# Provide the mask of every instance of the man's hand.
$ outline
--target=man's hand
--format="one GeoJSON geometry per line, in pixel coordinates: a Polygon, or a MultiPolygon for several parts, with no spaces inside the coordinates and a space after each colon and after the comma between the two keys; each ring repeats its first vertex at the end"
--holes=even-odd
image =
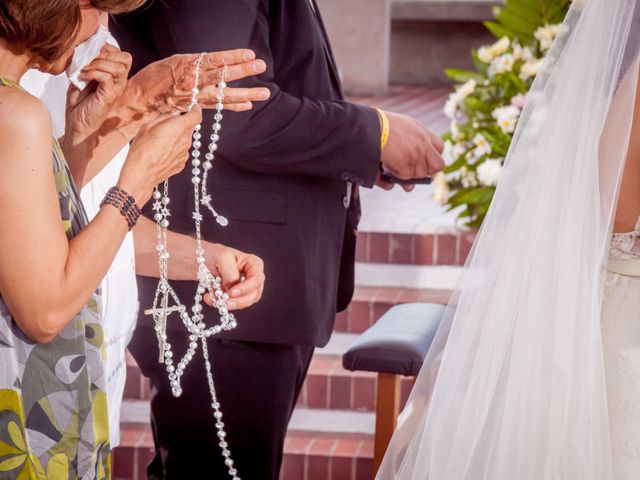
{"type": "MultiPolygon", "coordinates": [[[[214,275],[218,274],[223,279],[223,287],[230,297],[228,305],[230,310],[238,310],[247,308],[256,303],[261,299],[265,283],[264,264],[260,258],[254,255],[244,253],[229,247],[218,244],[206,243],[204,247],[209,269],[214,275]]],[[[208,305],[213,305],[208,294],[204,299],[208,305]]]]}
{"type": "MultiPolygon", "coordinates": [[[[415,120],[407,116],[394,113],[386,112],[389,120],[390,133],[388,142],[382,153],[381,160],[384,170],[401,179],[422,178],[433,175],[445,168],[445,162],[442,156],[444,148],[444,143],[439,136],[428,130],[415,120]]],[[[394,186],[379,179],[375,184],[387,190],[394,186]]],[[[413,185],[406,185],[402,187],[408,191],[413,189],[413,185]]]]}

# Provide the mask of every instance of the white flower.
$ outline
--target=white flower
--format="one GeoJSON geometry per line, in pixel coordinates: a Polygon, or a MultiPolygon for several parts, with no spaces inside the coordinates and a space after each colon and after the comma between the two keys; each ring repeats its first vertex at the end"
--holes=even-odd
{"type": "Polygon", "coordinates": [[[491,153],[492,149],[491,146],[487,140],[482,134],[478,133],[474,138],[473,141],[475,148],[471,153],[472,157],[470,160],[474,162],[478,160],[482,157],[491,153]]]}
{"type": "Polygon", "coordinates": [[[536,76],[538,72],[542,66],[544,61],[542,58],[538,60],[532,60],[524,63],[521,68],[519,77],[524,81],[532,77],[536,76]]]}
{"type": "Polygon", "coordinates": [[[463,188],[472,188],[478,186],[478,180],[476,176],[475,172],[469,170],[465,167],[460,168],[460,180],[463,188]]]}
{"type": "Polygon", "coordinates": [[[521,93],[511,98],[511,105],[521,109],[523,108],[526,102],[526,98],[527,98],[526,94],[521,93]]]}
{"type": "Polygon", "coordinates": [[[513,45],[513,56],[516,61],[520,60],[527,61],[531,60],[533,58],[533,54],[528,47],[522,47],[518,44],[513,45]]]}
{"type": "Polygon", "coordinates": [[[445,114],[448,118],[454,118],[457,111],[459,105],[459,101],[456,93],[452,93],[446,102],[443,110],[445,114]]]}
{"type": "Polygon", "coordinates": [[[510,45],[510,41],[508,37],[503,37],[492,45],[484,46],[477,50],[477,55],[479,60],[485,63],[490,63],[495,58],[505,53],[508,49],[510,45]]]}
{"type": "Polygon", "coordinates": [[[467,146],[463,144],[458,143],[453,146],[451,153],[452,154],[452,158],[457,159],[463,156],[467,150],[468,148],[467,146]]]}
{"type": "Polygon", "coordinates": [[[486,186],[496,186],[503,174],[503,168],[501,160],[497,159],[488,159],[477,167],[477,178],[481,185],[486,186]]]}
{"type": "Polygon", "coordinates": [[[463,99],[474,93],[476,88],[477,84],[475,80],[469,80],[458,88],[457,91],[458,93],[461,97],[463,99]]]}
{"type": "Polygon", "coordinates": [[[454,160],[452,156],[453,145],[450,140],[446,140],[444,143],[444,147],[443,151],[442,156],[447,164],[452,162],[454,160]]]}
{"type": "Polygon", "coordinates": [[[455,92],[451,93],[445,105],[444,110],[445,115],[450,118],[454,118],[456,113],[458,109],[462,104],[465,98],[474,93],[477,84],[474,80],[470,80],[459,87],[455,92]]]}
{"type": "Polygon", "coordinates": [[[458,124],[454,118],[451,122],[450,127],[451,134],[453,139],[457,140],[461,138],[461,133],[459,129],[458,124]]]}
{"type": "Polygon", "coordinates": [[[492,113],[492,115],[497,122],[499,126],[504,133],[513,133],[515,129],[518,119],[520,115],[521,111],[518,107],[511,105],[507,106],[501,107],[495,109],[492,113]]]}
{"type": "Polygon", "coordinates": [[[434,180],[434,186],[435,188],[433,198],[434,201],[441,205],[445,205],[449,197],[450,192],[450,188],[445,175],[443,172],[439,172],[436,176],[434,180]]]}
{"type": "Polygon", "coordinates": [[[540,27],[536,30],[534,34],[535,38],[539,41],[541,49],[544,51],[548,51],[551,47],[554,40],[560,31],[561,24],[551,25],[547,24],[547,25],[540,27]]]}
{"type": "Polygon", "coordinates": [[[511,71],[513,68],[515,61],[514,57],[511,53],[507,53],[492,60],[491,64],[489,68],[489,74],[495,75],[511,71]]]}

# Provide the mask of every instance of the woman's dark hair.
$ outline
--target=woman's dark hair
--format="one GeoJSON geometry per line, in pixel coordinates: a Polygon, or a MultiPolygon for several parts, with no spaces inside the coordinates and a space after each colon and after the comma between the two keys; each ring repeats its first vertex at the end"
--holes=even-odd
{"type": "Polygon", "coordinates": [[[15,45],[29,50],[49,62],[57,60],[73,43],[79,31],[81,20],[79,0],[0,0],[0,37],[15,45]]]}
{"type": "Polygon", "coordinates": [[[119,14],[133,11],[142,6],[147,0],[90,0],[91,6],[99,10],[107,12],[111,14],[119,14]]]}

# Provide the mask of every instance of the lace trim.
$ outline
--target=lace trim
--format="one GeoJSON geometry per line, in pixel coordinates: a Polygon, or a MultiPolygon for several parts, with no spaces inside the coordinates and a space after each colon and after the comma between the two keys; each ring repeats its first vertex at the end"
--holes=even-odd
{"type": "Polygon", "coordinates": [[[626,233],[613,233],[611,239],[610,254],[610,258],[619,259],[636,259],[640,258],[640,218],[639,218],[634,231],[626,233]]]}

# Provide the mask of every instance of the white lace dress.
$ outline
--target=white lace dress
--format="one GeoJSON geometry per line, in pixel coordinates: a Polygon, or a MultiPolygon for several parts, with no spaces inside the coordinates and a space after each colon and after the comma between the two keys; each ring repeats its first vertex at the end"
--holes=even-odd
{"type": "MultiPolygon", "coordinates": [[[[602,329],[607,385],[607,390],[613,458],[616,480],[640,480],[640,271],[633,271],[639,269],[635,264],[632,268],[610,268],[606,282],[602,318],[602,329]],[[613,272],[624,271],[626,275],[613,272]]],[[[626,234],[614,234],[610,250],[610,259],[619,266],[640,262],[640,219],[634,232],[626,234]]]]}

